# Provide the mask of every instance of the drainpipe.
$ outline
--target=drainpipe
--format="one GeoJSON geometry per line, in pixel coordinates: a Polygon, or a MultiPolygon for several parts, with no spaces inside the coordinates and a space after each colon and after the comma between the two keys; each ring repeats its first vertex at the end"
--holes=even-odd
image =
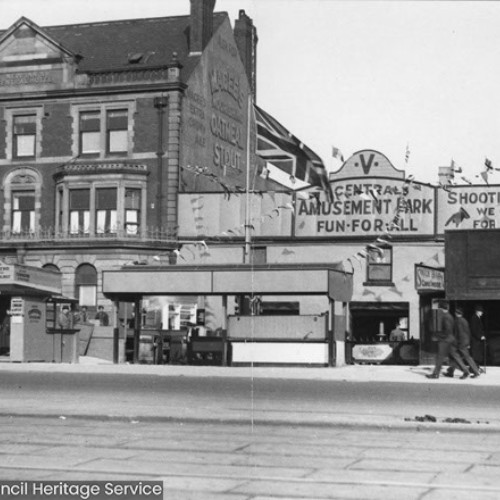
{"type": "Polygon", "coordinates": [[[168,96],[154,97],[154,106],[158,111],[158,139],[157,160],[158,177],[157,198],[157,225],[161,233],[162,229],[163,189],[163,164],[164,148],[163,139],[164,117],[164,110],[168,104],[168,96]]]}

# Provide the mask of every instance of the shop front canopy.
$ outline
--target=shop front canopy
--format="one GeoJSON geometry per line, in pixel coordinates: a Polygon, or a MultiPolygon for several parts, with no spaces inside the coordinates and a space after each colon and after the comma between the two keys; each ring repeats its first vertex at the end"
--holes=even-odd
{"type": "Polygon", "coordinates": [[[16,264],[6,264],[0,261],[0,293],[8,295],[55,296],[61,295],[62,291],[62,277],[61,273],[24,265],[16,264]]]}
{"type": "Polygon", "coordinates": [[[336,264],[298,264],[294,265],[278,264],[261,265],[239,264],[203,266],[141,266],[127,267],[114,271],[103,271],[103,293],[107,298],[117,301],[133,301],[143,296],[156,295],[327,295],[330,299],[345,302],[351,301],[353,286],[352,273],[345,272],[341,263],[336,264]]]}

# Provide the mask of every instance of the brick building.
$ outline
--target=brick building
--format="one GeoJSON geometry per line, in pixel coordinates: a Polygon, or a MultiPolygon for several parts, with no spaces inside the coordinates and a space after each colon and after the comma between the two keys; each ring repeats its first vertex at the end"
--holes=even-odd
{"type": "MultiPolygon", "coordinates": [[[[24,17],[0,34],[0,259],[8,263],[18,263],[62,271],[64,294],[76,297],[81,305],[88,305],[91,314],[100,303],[110,310],[111,304],[101,294],[101,272],[128,264],[150,262],[154,255],[172,256],[177,247],[178,193],[183,190],[220,191],[245,187],[248,109],[248,93],[255,93],[256,31],[251,19],[241,10],[233,29],[226,12],[214,13],[215,0],[191,0],[190,15],[43,27],[24,17]],[[210,182],[215,176],[224,183],[210,182]],[[204,175],[198,175],[197,169],[203,168],[204,175]]],[[[261,187],[266,181],[259,178],[257,182],[261,187]]]]}

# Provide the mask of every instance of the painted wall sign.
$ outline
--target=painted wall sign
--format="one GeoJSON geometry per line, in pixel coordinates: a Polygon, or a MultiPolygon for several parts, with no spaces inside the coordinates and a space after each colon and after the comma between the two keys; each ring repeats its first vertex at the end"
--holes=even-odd
{"type": "Polygon", "coordinates": [[[434,188],[419,184],[405,185],[401,179],[373,178],[353,178],[332,182],[334,202],[329,204],[323,197],[319,203],[314,199],[298,199],[296,205],[296,214],[295,233],[296,237],[325,236],[348,237],[355,235],[365,235],[378,234],[389,229],[397,211],[401,209],[401,218],[397,228],[393,228],[391,232],[398,232],[410,235],[432,235],[434,231],[434,188]]]}
{"type": "Polygon", "coordinates": [[[215,174],[223,183],[225,178],[243,186],[245,182],[245,173],[247,138],[247,97],[249,90],[245,71],[240,59],[228,20],[219,28],[219,32],[212,39],[203,53],[200,62],[189,79],[186,97],[183,101],[182,110],[183,143],[181,144],[183,171],[183,185],[186,190],[221,191],[221,186],[210,178],[209,174],[215,174]],[[208,175],[198,175],[190,176],[186,170],[186,166],[203,168],[208,175]]]}
{"type": "MultiPolygon", "coordinates": [[[[294,233],[297,238],[325,237],[346,238],[361,236],[371,237],[387,230],[399,208],[403,210],[399,227],[393,227],[389,232],[411,237],[443,235],[445,231],[460,229],[488,229],[500,227],[500,185],[451,186],[446,188],[405,180],[405,172],[395,168],[385,156],[374,150],[362,150],[352,155],[338,171],[329,175],[334,197],[333,203],[328,203],[322,193],[317,198],[305,199],[297,193],[294,210],[294,233]]],[[[238,97],[241,87],[228,74],[216,77],[224,81],[212,85],[213,93],[197,87],[198,82],[187,90],[186,108],[192,143],[185,143],[185,160],[200,164],[208,158],[218,175],[224,175],[224,164],[231,161],[224,147],[244,152],[245,106],[240,107],[238,97]],[[227,95],[227,100],[218,98],[227,95]]],[[[218,234],[243,224],[241,197],[233,194],[230,201],[220,194],[221,200],[201,195],[184,197],[180,196],[179,222],[182,234],[189,236],[218,234]]],[[[288,221],[279,223],[275,220],[289,215],[285,211],[273,210],[281,205],[272,197],[269,202],[257,203],[252,222],[256,235],[277,236],[290,236],[288,221]]],[[[224,44],[226,56],[235,57],[234,50],[229,51],[230,43],[218,38],[219,50],[224,44]]],[[[201,176],[190,179],[195,185],[188,186],[202,191],[201,176]]],[[[213,191],[213,184],[207,181],[205,191],[213,191]]],[[[209,82],[209,72],[203,76],[209,82]]],[[[219,60],[219,56],[212,56],[215,61],[219,60]]],[[[227,175],[232,169],[225,169],[227,175]]]]}
{"type": "Polygon", "coordinates": [[[10,280],[14,279],[13,278],[13,267],[8,265],[0,265],[0,282],[10,280]]]}
{"type": "Polygon", "coordinates": [[[30,323],[40,323],[40,321],[42,317],[42,312],[39,307],[38,305],[33,305],[28,311],[28,318],[30,323]]]}
{"type": "Polygon", "coordinates": [[[465,229],[491,229],[500,227],[500,185],[494,186],[455,186],[451,187],[447,190],[439,189],[438,196],[438,234],[448,230],[465,229]]]}
{"type": "Polygon", "coordinates": [[[358,344],[353,347],[352,354],[353,357],[356,362],[373,362],[375,363],[384,361],[390,358],[393,354],[393,350],[391,346],[387,344],[358,344]]]}
{"type": "Polygon", "coordinates": [[[334,180],[342,178],[363,177],[374,177],[374,176],[404,179],[405,175],[404,171],[395,168],[386,156],[375,150],[363,150],[355,153],[345,161],[340,170],[332,174],[331,178],[334,180]]]}
{"type": "Polygon", "coordinates": [[[15,316],[22,316],[24,315],[23,310],[23,305],[24,303],[22,298],[18,297],[12,297],[11,300],[10,311],[10,315],[14,317],[15,316]]]}
{"type": "Polygon", "coordinates": [[[62,281],[61,274],[52,272],[39,268],[17,264],[9,265],[4,264],[0,266],[0,285],[19,285],[28,286],[32,288],[56,294],[61,294],[62,281]]]}
{"type": "MultiPolygon", "coordinates": [[[[244,194],[234,195],[229,198],[220,193],[189,194],[179,194],[179,210],[178,214],[179,228],[179,235],[186,238],[215,235],[221,237],[226,236],[242,238],[244,234],[246,199],[244,194]]],[[[250,222],[253,236],[270,236],[277,235],[291,237],[292,213],[291,206],[292,198],[290,194],[284,193],[264,193],[260,196],[251,194],[250,207],[250,222]]]]}
{"type": "Polygon", "coordinates": [[[415,289],[418,291],[445,291],[445,274],[443,270],[432,268],[425,266],[419,265],[415,265],[415,289]]]}

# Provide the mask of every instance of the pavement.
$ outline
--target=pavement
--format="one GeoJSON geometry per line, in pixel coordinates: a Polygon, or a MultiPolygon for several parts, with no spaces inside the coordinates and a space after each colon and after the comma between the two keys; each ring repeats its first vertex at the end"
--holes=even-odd
{"type": "Polygon", "coordinates": [[[401,365],[346,365],[338,367],[306,367],[253,366],[237,367],[176,365],[116,364],[102,359],[89,357],[80,357],[80,362],[75,364],[63,363],[14,363],[4,362],[0,363],[0,374],[4,371],[17,372],[93,373],[104,374],[172,376],[185,377],[234,377],[346,381],[351,382],[390,382],[440,385],[445,384],[468,384],[476,386],[500,386],[500,367],[486,367],[486,373],[474,379],[470,378],[463,380],[459,378],[461,372],[457,370],[454,378],[442,376],[438,379],[428,379],[424,376],[431,373],[433,367],[422,365],[415,366],[401,365]]]}

